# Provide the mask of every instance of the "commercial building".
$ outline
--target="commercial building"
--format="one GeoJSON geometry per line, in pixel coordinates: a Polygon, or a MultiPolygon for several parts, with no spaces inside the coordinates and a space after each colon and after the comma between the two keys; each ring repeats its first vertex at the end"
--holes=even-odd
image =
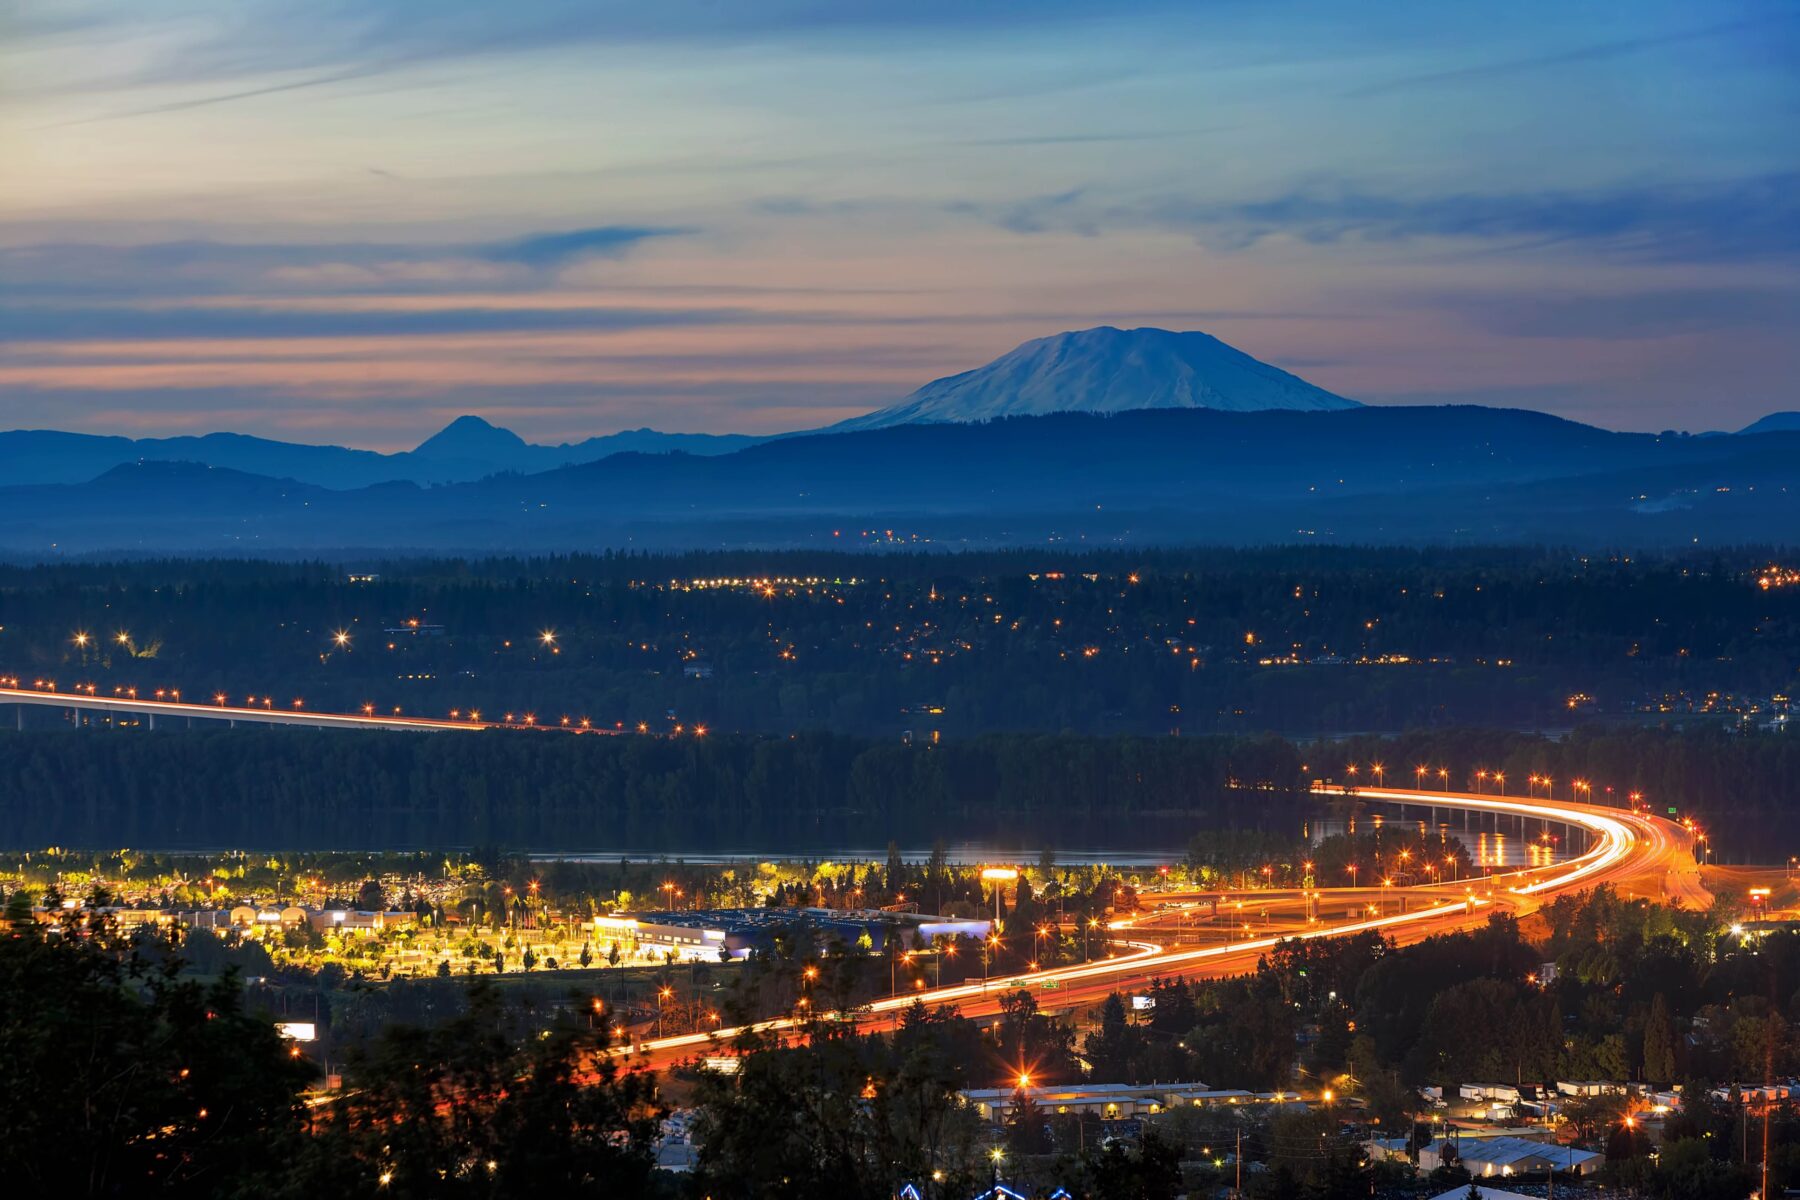
{"type": "Polygon", "coordinates": [[[1298,1093],[1211,1089],[1204,1083],[1139,1084],[1104,1084],[973,1089],[960,1093],[964,1102],[974,1107],[983,1121],[1002,1125],[1010,1118],[1023,1092],[1040,1112],[1062,1114],[1094,1113],[1104,1120],[1119,1120],[1158,1114],[1178,1107],[1235,1106],[1293,1103],[1299,1100],[1298,1093]]]}
{"type": "Polygon", "coordinates": [[[984,938],[992,926],[985,920],[958,920],[872,910],[842,910],[818,908],[754,908],[704,911],[660,911],[612,914],[595,918],[592,925],[595,940],[658,953],[673,952],[682,959],[717,960],[722,957],[743,958],[754,950],[772,948],[778,932],[812,940],[820,948],[835,942],[876,954],[886,949],[889,937],[900,937],[909,945],[914,935],[926,942],[939,935],[984,938]]]}
{"type": "Polygon", "coordinates": [[[1592,1174],[1604,1164],[1604,1155],[1568,1146],[1510,1136],[1483,1139],[1438,1139],[1421,1148],[1418,1161],[1419,1169],[1426,1173],[1444,1165],[1459,1164],[1477,1178],[1522,1176],[1552,1171],[1583,1176],[1592,1174]]]}

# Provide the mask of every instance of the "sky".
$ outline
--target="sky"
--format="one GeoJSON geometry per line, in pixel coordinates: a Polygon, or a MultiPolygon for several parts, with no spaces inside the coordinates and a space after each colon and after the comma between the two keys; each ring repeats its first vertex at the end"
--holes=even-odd
{"type": "Polygon", "coordinates": [[[931,378],[977,366],[1028,338],[1103,324],[1204,330],[1327,388],[1369,403],[1526,406],[1617,429],[1732,429],[1800,405],[1800,7],[1789,0],[1523,0],[1500,6],[1417,0],[508,0],[0,0],[0,425],[150,436],[227,430],[388,450],[410,447],[462,412],[552,443],[625,429],[766,432],[813,427],[892,402],[931,378]]]}

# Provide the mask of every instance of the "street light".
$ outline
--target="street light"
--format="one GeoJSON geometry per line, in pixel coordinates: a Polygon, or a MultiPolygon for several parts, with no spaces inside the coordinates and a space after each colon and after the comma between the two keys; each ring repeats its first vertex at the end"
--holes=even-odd
{"type": "Polygon", "coordinates": [[[986,868],[980,874],[981,879],[993,884],[995,911],[995,921],[997,926],[1000,919],[1000,910],[1002,887],[1005,882],[1016,881],[1019,877],[1019,871],[1011,868],[986,868]]]}

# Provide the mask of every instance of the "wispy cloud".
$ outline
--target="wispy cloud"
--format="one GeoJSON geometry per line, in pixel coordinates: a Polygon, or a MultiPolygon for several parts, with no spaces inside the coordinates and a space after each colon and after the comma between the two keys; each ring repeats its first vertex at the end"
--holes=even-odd
{"type": "Polygon", "coordinates": [[[671,227],[608,225],[575,230],[532,233],[502,240],[458,242],[225,242],[199,239],[124,245],[54,242],[0,248],[0,296],[141,295],[174,296],[264,291],[326,293],[388,290],[437,290],[460,283],[504,288],[542,285],[545,276],[586,257],[621,257],[646,241],[695,232],[671,227]]]}
{"type": "Polygon", "coordinates": [[[1624,341],[1644,341],[1727,330],[1785,334],[1800,326],[1800,288],[1712,286],[1646,289],[1575,294],[1507,293],[1430,291],[1407,300],[1437,312],[1457,313],[1479,328],[1508,337],[1624,341]]]}
{"type": "Polygon", "coordinates": [[[1512,75],[1556,67],[1589,63],[1649,52],[1672,46],[1727,36],[1780,20],[1793,20],[1796,14],[1739,20],[1658,34],[1596,42],[1564,50],[1405,76],[1352,89],[1344,94],[1353,98],[1366,98],[1402,91],[1512,75]]]}
{"type": "Polygon", "coordinates": [[[133,107],[59,123],[44,128],[64,128],[146,116],[181,112],[234,102],[309,89],[368,77],[382,73],[385,68],[377,64],[330,72],[306,78],[180,100],[133,107]]]}
{"type": "MultiPolygon", "coordinates": [[[[515,0],[498,13],[491,0],[325,0],[299,5],[280,0],[224,0],[166,11],[142,5],[95,6],[84,25],[93,34],[109,25],[159,37],[161,53],[110,84],[203,84],[289,71],[370,74],[435,63],[601,43],[612,46],[653,45],[825,44],[872,41],[901,36],[1016,31],[1024,22],[1039,27],[1117,19],[1121,12],[1150,15],[1184,8],[1180,0],[922,0],[901,3],[844,3],[840,0],[758,0],[754,3],[720,3],[716,0],[660,0],[656,3],[599,3],[592,0],[515,0]],[[170,36],[202,29],[200,36],[170,36]]],[[[24,6],[36,16],[24,28],[51,33],[67,27],[41,2],[24,6]]],[[[258,94],[248,89],[212,98],[214,104],[258,94]]]]}
{"type": "Polygon", "coordinates": [[[1002,202],[959,201],[945,206],[946,212],[974,218],[1015,233],[1101,233],[1113,230],[1165,229],[1186,232],[1215,250],[1243,250],[1275,237],[1316,245],[1451,240],[1522,253],[1575,245],[1590,253],[1643,261],[1680,262],[1735,262],[1800,254],[1800,173],[1782,173],[1721,181],[1618,184],[1554,191],[1403,194],[1346,181],[1304,185],[1282,192],[1240,200],[1174,196],[1123,198],[1084,188],[1002,202]]]}
{"type": "Polygon", "coordinates": [[[1346,185],[1303,189],[1244,203],[1220,205],[1171,202],[1152,209],[1153,216],[1215,230],[1239,245],[1282,234],[1315,244],[1436,238],[1512,243],[1524,250],[1574,243],[1595,251],[1663,261],[1733,261],[1800,252],[1800,174],[1782,174],[1708,183],[1651,183],[1552,191],[1405,196],[1346,185]]]}
{"type": "Polygon", "coordinates": [[[758,314],[734,309],[668,309],[612,307],[469,307],[300,309],[266,305],[197,306],[59,305],[0,305],[0,326],[9,342],[113,340],[140,341],[187,339],[375,338],[416,334],[450,336],[488,333],[620,330],[668,326],[752,322],[758,314]]]}
{"type": "Polygon", "coordinates": [[[951,145],[973,147],[1020,147],[1057,145],[1108,144],[1174,140],[1224,131],[1228,126],[1209,127],[1178,130],[1105,132],[1004,136],[962,139],[954,140],[951,145]]]}
{"type": "Polygon", "coordinates": [[[483,252],[486,257],[499,261],[520,263],[534,268],[552,268],[583,257],[594,256],[616,257],[645,240],[694,232],[687,229],[623,226],[603,226],[556,233],[537,234],[487,247],[483,252]]]}

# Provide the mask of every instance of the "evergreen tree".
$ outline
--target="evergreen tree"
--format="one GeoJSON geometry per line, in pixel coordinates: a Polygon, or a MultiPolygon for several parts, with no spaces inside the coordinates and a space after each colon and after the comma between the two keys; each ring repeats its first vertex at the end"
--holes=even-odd
{"type": "Polygon", "coordinates": [[[1675,1055],[1675,1031],[1665,996],[1659,991],[1654,997],[1645,1024],[1643,1050],[1645,1079],[1653,1082],[1666,1084],[1675,1081],[1677,1069],[1675,1055]]]}

